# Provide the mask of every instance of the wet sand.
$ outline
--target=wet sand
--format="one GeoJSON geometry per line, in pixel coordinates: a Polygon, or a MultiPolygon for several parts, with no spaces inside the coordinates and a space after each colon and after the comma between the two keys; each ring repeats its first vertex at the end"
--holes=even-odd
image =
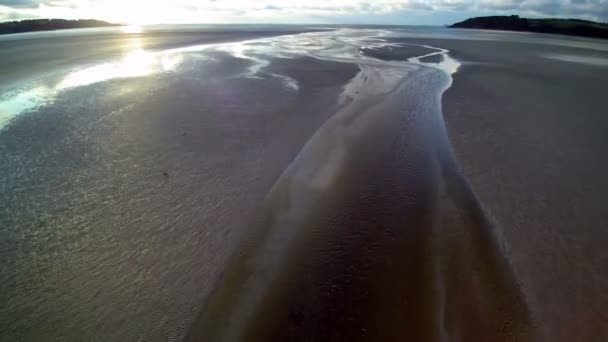
{"type": "Polygon", "coordinates": [[[0,146],[4,205],[0,217],[5,230],[1,246],[8,263],[2,263],[2,294],[11,301],[1,309],[3,340],[12,341],[138,340],[160,341],[181,339],[218,276],[259,203],[305,142],[332,112],[341,87],[357,71],[354,67],[310,60],[303,63],[317,87],[310,87],[303,81],[301,95],[287,88],[277,79],[244,79],[218,77],[226,72],[241,73],[250,64],[224,55],[209,68],[193,65],[188,78],[168,75],[157,79],[124,79],[73,90],[49,106],[24,116],[4,131],[0,146]],[[85,111],[78,108],[96,108],[85,111]]]}
{"type": "Polygon", "coordinates": [[[170,46],[171,52],[146,52],[143,35],[135,44],[115,42],[131,53],[102,65],[102,78],[94,66],[42,81],[47,92],[24,92],[28,96],[45,97],[40,104],[14,115],[0,133],[0,194],[7,204],[0,212],[0,224],[6,228],[0,247],[8,262],[0,266],[2,296],[10,300],[0,309],[2,340],[139,340],[242,341],[306,340],[393,341],[412,340],[515,341],[572,339],[577,329],[587,328],[591,341],[600,334],[601,304],[602,273],[600,196],[602,167],[588,168],[604,144],[597,63],[577,68],[562,60],[597,61],[597,49],[588,59],[572,57],[572,47],[539,47],[483,41],[396,38],[393,43],[407,43],[393,50],[385,31],[345,29],[335,33],[317,33],[211,46],[170,46]],[[536,93],[547,99],[556,92],[561,100],[537,102],[536,93]],[[574,108],[585,108],[586,116],[570,116],[574,108]],[[445,49],[464,65],[451,79],[458,66],[445,49]],[[570,228],[575,221],[587,226],[574,232],[570,228]],[[567,84],[583,84],[578,93],[567,84]],[[569,273],[579,276],[575,282],[565,278],[569,273]],[[589,102],[572,103],[573,95],[589,102]]]}
{"type": "MultiPolygon", "coordinates": [[[[357,341],[426,340],[543,341],[600,340],[606,335],[603,295],[606,272],[601,200],[607,190],[604,184],[605,164],[601,160],[606,126],[601,93],[606,80],[600,61],[608,56],[600,49],[584,49],[543,44],[426,39],[409,41],[449,49],[450,53],[465,64],[443,99],[445,120],[456,151],[458,168],[442,132],[443,122],[438,108],[427,102],[433,82],[412,77],[406,80],[418,86],[401,88],[398,102],[392,102],[387,94],[382,105],[372,108],[374,122],[362,130],[373,143],[343,143],[337,152],[332,151],[340,131],[330,119],[272,190],[254,228],[257,233],[227,270],[191,331],[189,340],[353,340],[357,341]],[[327,163],[348,155],[331,182],[314,188],[316,177],[326,177],[323,168],[302,172],[299,168],[327,163]],[[402,122],[398,130],[382,124],[385,113],[402,113],[386,122],[402,122]],[[586,63],[565,63],[555,56],[575,56],[567,59],[586,63]]],[[[369,53],[378,59],[397,60],[398,54],[386,49],[369,53]]],[[[363,121],[369,108],[353,109],[363,121]]],[[[347,120],[348,114],[338,112],[331,120],[347,120]]]]}
{"type": "MultiPolygon", "coordinates": [[[[489,41],[473,41],[428,39],[415,41],[450,49],[453,56],[465,63],[455,76],[453,87],[446,92],[443,99],[443,112],[458,162],[495,226],[523,288],[542,341],[599,341],[608,339],[608,299],[605,295],[608,290],[608,260],[605,246],[608,241],[608,222],[604,202],[608,192],[606,150],[608,144],[605,90],[608,71],[598,60],[608,61],[605,43],[596,41],[587,49],[561,46],[489,41]],[[575,62],[560,61],[552,56],[574,56],[575,62]]],[[[577,43],[576,39],[563,39],[567,43],[577,43]]],[[[554,38],[541,35],[526,35],[531,37],[554,38]]]]}
{"type": "Polygon", "coordinates": [[[509,266],[496,243],[491,224],[485,218],[466,182],[456,169],[444,131],[440,108],[440,89],[447,87],[447,76],[440,71],[428,68],[407,77],[394,88],[378,92],[383,87],[381,79],[368,78],[353,94],[357,96],[323,125],[273,187],[241,247],[204,306],[188,337],[188,341],[270,341],[281,340],[304,341],[400,341],[405,340],[430,341],[448,339],[499,341],[527,341],[534,337],[526,306],[509,266]]]}
{"type": "MultiPolygon", "coordinates": [[[[344,30],[337,33],[317,33],[237,43],[176,49],[180,58],[174,63],[175,52],[151,52],[139,47],[122,58],[44,81],[46,92],[23,92],[42,104],[15,115],[1,131],[3,194],[7,204],[0,219],[6,228],[2,248],[10,263],[2,265],[3,294],[11,300],[2,310],[5,337],[14,340],[138,340],[178,340],[187,333],[190,340],[385,340],[493,337],[497,340],[526,339],[529,333],[529,315],[507,261],[496,244],[494,233],[465,180],[456,170],[441,118],[440,97],[451,81],[449,72],[396,58],[385,60],[359,54],[361,46],[380,52],[384,44],[376,30],[344,30]]],[[[391,51],[408,58],[430,50],[415,45],[391,51]]]]}
{"type": "Polygon", "coordinates": [[[360,50],[362,54],[383,60],[403,61],[409,58],[421,56],[433,52],[433,50],[419,45],[403,42],[397,39],[392,39],[390,40],[396,44],[373,49],[365,48],[360,50]]]}

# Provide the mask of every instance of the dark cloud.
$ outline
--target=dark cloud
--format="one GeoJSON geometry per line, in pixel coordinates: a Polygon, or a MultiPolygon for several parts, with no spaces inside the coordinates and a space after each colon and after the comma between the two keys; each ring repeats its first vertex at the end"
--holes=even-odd
{"type": "Polygon", "coordinates": [[[566,17],[572,17],[585,18],[602,21],[608,19],[608,0],[489,0],[477,2],[473,1],[469,9],[480,11],[491,11],[498,12],[502,14],[521,14],[526,15],[533,14],[539,16],[566,17]]]}
{"type": "Polygon", "coordinates": [[[78,5],[77,1],[71,0],[44,0],[41,2],[48,6],[55,7],[73,8],[77,8],[79,6],[78,5]]]}
{"type": "Polygon", "coordinates": [[[486,5],[488,10],[507,11],[512,11],[517,10],[521,7],[524,0],[510,0],[504,1],[492,1],[487,3],[486,5]]]}
{"type": "Polygon", "coordinates": [[[0,5],[3,6],[21,9],[28,8],[36,8],[39,6],[40,2],[39,0],[0,0],[0,5]]]}
{"type": "Polygon", "coordinates": [[[446,2],[442,2],[438,7],[437,5],[437,9],[443,10],[456,11],[460,11],[469,10],[471,7],[471,3],[466,1],[457,1],[459,2],[452,1],[448,1],[446,2]]]}

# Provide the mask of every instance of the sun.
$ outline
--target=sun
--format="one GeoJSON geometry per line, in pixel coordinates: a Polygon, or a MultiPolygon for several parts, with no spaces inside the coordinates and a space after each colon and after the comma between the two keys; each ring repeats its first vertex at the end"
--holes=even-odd
{"type": "Polygon", "coordinates": [[[128,24],[130,25],[122,26],[121,29],[124,33],[128,33],[132,34],[137,33],[141,33],[143,32],[143,28],[141,25],[133,24],[128,24]]]}

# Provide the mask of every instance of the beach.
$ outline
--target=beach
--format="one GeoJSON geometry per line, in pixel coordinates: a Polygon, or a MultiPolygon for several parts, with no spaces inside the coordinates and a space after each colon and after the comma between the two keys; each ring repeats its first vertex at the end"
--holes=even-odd
{"type": "Polygon", "coordinates": [[[608,238],[605,228],[608,224],[602,198],[608,190],[604,175],[608,172],[608,165],[602,157],[608,142],[605,130],[607,126],[606,105],[603,93],[608,57],[605,44],[593,45],[586,49],[552,45],[482,42],[469,43],[441,41],[434,44],[450,49],[456,58],[470,61],[471,65],[455,76],[454,85],[444,95],[444,115],[457,159],[480,201],[501,235],[517,276],[525,290],[529,305],[535,312],[543,341],[602,340],[608,338],[606,303],[606,276],[608,267],[604,245],[608,238]]]}
{"type": "Polygon", "coordinates": [[[599,41],[528,34],[453,30],[443,28],[297,27],[175,28],[132,34],[109,31],[0,40],[7,77],[0,84],[0,149],[2,253],[0,292],[7,304],[0,308],[2,341],[77,340],[213,341],[326,340],[371,341],[424,340],[544,341],[601,340],[605,337],[606,237],[602,198],[608,189],[603,177],[608,166],[601,157],[606,142],[603,91],[608,49],[599,41]],[[32,55],[20,62],[25,50],[32,55]]]}

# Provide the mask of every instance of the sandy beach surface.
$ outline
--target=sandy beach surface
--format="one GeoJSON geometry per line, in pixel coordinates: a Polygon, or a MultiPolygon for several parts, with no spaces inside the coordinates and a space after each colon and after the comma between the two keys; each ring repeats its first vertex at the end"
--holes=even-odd
{"type": "Polygon", "coordinates": [[[608,339],[608,297],[604,296],[608,289],[608,254],[605,245],[608,240],[608,218],[603,199],[608,190],[608,164],[603,156],[608,145],[605,87],[608,76],[608,45],[603,42],[564,38],[564,43],[551,41],[555,37],[543,35],[528,35],[542,43],[479,41],[472,42],[424,40],[428,44],[449,48],[454,57],[467,62],[454,79],[454,86],[445,93],[443,112],[457,159],[486,212],[492,219],[508,250],[508,255],[527,296],[528,305],[534,312],[543,341],[599,341],[608,339]]]}
{"type": "Polygon", "coordinates": [[[606,218],[601,205],[608,187],[603,149],[607,144],[604,89],[607,76],[608,49],[604,42],[542,35],[408,27],[199,27],[157,28],[136,35],[108,30],[19,35],[0,38],[2,79],[0,83],[0,253],[1,341],[404,341],[543,341],[602,340],[607,338],[607,289],[606,218]]]}

